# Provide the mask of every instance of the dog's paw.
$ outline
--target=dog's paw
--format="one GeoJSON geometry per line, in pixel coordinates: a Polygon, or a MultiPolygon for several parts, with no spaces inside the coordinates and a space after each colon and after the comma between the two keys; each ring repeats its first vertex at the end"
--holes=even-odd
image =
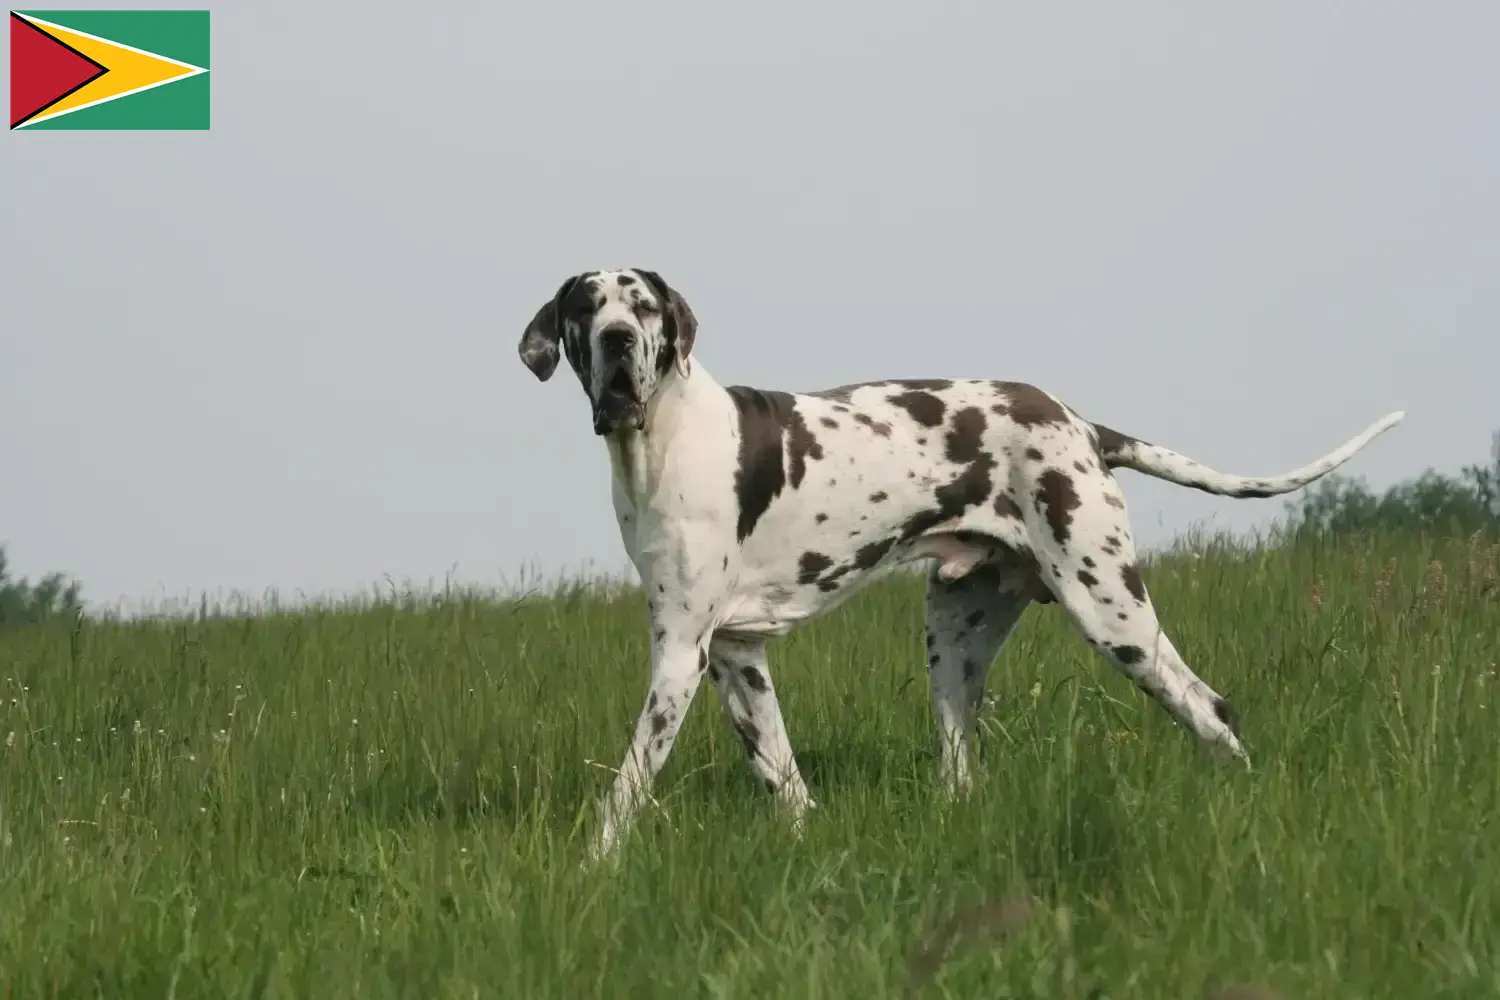
{"type": "Polygon", "coordinates": [[[618,835],[606,829],[588,845],[579,868],[584,872],[593,872],[612,864],[618,859],[618,835]]]}

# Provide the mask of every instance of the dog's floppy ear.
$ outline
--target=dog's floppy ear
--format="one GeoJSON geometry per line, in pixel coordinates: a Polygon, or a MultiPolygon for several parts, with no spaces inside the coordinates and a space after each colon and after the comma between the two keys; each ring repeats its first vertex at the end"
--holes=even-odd
{"type": "Polygon", "coordinates": [[[690,371],[688,359],[694,344],[697,327],[696,318],[683,297],[673,289],[654,271],[636,268],[636,273],[642,276],[652,287],[664,304],[664,320],[667,325],[668,341],[674,344],[676,365],[680,375],[686,377],[690,371]]]}
{"type": "Polygon", "coordinates": [[[518,346],[518,353],[523,362],[539,380],[545,382],[552,376],[558,364],[560,355],[559,344],[562,332],[562,304],[579,279],[578,275],[569,278],[561,285],[552,299],[542,305],[524,331],[518,346]]]}

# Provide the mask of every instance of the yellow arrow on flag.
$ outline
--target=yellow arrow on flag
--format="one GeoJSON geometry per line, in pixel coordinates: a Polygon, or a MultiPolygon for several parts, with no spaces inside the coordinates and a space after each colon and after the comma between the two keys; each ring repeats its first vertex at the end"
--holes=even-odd
{"type": "Polygon", "coordinates": [[[58,25],[27,14],[26,19],[106,68],[106,72],[31,120],[28,124],[38,123],[63,114],[123,97],[205,72],[207,69],[58,25]]]}

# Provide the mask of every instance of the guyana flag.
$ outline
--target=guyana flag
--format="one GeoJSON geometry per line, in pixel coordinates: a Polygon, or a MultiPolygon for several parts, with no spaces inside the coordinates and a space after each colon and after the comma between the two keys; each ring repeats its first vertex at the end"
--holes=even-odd
{"type": "Polygon", "coordinates": [[[10,128],[84,130],[207,130],[210,118],[209,63],[210,41],[208,10],[10,11],[10,128]]]}

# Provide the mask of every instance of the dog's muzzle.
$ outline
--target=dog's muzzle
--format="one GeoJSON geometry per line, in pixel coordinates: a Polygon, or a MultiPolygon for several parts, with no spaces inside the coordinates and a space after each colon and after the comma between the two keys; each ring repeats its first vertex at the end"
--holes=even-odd
{"type": "Polygon", "coordinates": [[[603,436],[622,429],[643,430],[645,423],[646,409],[639,397],[639,391],[625,367],[616,367],[595,400],[593,410],[593,422],[596,435],[603,436]]]}

